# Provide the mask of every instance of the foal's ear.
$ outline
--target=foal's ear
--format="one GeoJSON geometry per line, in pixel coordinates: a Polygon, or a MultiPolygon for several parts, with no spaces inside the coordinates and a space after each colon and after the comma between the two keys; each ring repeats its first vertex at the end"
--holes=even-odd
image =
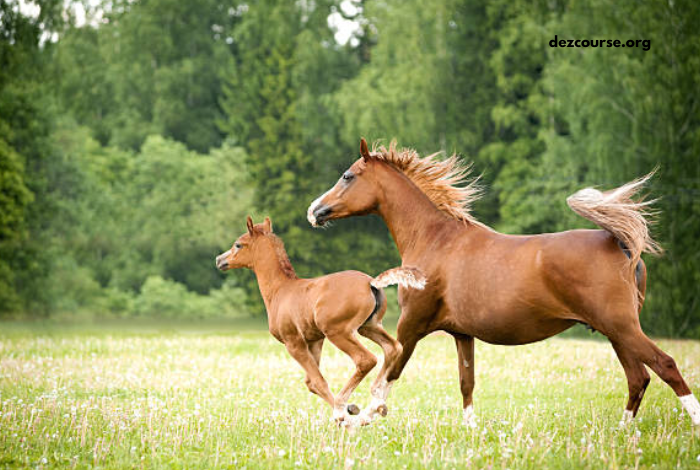
{"type": "Polygon", "coordinates": [[[247,229],[250,236],[253,236],[254,232],[254,226],[252,218],[249,216],[247,216],[247,229]]]}
{"type": "Polygon", "coordinates": [[[363,138],[361,138],[360,149],[360,153],[363,159],[367,160],[366,161],[370,159],[371,157],[366,140],[363,138]]]}
{"type": "Polygon", "coordinates": [[[269,217],[266,217],[263,224],[264,230],[269,233],[271,233],[273,232],[272,225],[271,221],[269,217]]]}

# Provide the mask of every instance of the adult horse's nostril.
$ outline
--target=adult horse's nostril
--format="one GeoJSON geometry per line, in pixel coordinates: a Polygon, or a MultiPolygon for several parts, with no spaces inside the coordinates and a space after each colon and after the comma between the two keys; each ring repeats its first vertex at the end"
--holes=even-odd
{"type": "Polygon", "coordinates": [[[322,225],[328,218],[332,211],[331,207],[324,205],[320,205],[314,209],[313,214],[318,225],[322,225]]]}

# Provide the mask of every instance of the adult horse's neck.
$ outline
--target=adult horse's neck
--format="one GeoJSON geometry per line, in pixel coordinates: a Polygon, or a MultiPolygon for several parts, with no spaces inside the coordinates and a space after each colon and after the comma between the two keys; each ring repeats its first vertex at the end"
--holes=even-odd
{"type": "Polygon", "coordinates": [[[383,162],[377,162],[377,179],[380,183],[381,189],[379,196],[378,212],[385,222],[396,244],[402,259],[409,257],[414,253],[424,250],[445,227],[457,221],[439,210],[431,200],[407,177],[402,173],[383,162]]]}
{"type": "Polygon", "coordinates": [[[256,247],[256,251],[253,270],[254,270],[258,283],[268,314],[273,315],[274,313],[270,308],[273,299],[281,287],[286,283],[296,279],[296,276],[291,276],[289,272],[284,269],[281,257],[283,254],[278,252],[270,240],[265,240],[256,247]]]}

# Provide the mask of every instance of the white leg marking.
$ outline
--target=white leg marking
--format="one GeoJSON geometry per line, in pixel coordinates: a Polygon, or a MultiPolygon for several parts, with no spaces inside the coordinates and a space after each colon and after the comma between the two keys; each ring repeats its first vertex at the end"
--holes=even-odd
{"type": "Polygon", "coordinates": [[[372,397],[369,405],[360,412],[359,419],[361,424],[365,425],[370,423],[380,415],[379,411],[378,411],[381,406],[386,406],[386,400],[390,392],[393,382],[389,384],[386,380],[382,380],[378,385],[371,390],[372,397]]]}
{"type": "Polygon", "coordinates": [[[691,392],[691,394],[685,396],[679,397],[680,400],[684,408],[690,417],[693,425],[696,426],[700,426],[700,404],[695,396],[691,392]]]}
{"type": "Polygon", "coordinates": [[[633,412],[630,410],[624,409],[623,414],[619,424],[622,428],[626,427],[627,425],[633,421],[633,412]]]}
{"type": "Polygon", "coordinates": [[[468,427],[473,429],[477,427],[476,416],[472,403],[463,409],[463,424],[468,427]]]}
{"type": "Polygon", "coordinates": [[[373,398],[382,399],[380,400],[386,401],[390,392],[392,385],[393,387],[393,382],[390,383],[383,379],[371,392],[373,398]]]}
{"type": "Polygon", "coordinates": [[[353,418],[347,411],[347,406],[345,404],[334,406],[333,413],[333,419],[338,426],[345,427],[351,427],[355,425],[353,418]]]}

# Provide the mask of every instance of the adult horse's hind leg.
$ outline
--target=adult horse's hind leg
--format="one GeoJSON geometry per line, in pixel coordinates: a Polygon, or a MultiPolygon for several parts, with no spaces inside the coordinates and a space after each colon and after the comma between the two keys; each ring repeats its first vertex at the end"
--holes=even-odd
{"type": "Polygon", "coordinates": [[[464,424],[470,427],[476,427],[476,418],[473,407],[473,391],[475,383],[474,372],[474,338],[469,336],[455,336],[455,340],[458,353],[458,362],[460,382],[460,389],[463,396],[463,418],[464,424]]]}
{"type": "Polygon", "coordinates": [[[650,381],[650,376],[642,361],[622,344],[613,342],[612,344],[618,358],[624,369],[628,383],[629,395],[629,399],[622,418],[621,425],[627,424],[637,413],[647,387],[650,381]]]}
{"type": "Polygon", "coordinates": [[[640,360],[655,372],[665,382],[669,385],[680,399],[682,404],[690,416],[694,426],[700,426],[700,404],[692,393],[679,371],[673,358],[664,352],[657,346],[642,332],[640,328],[636,328],[635,330],[611,339],[615,345],[621,346],[632,355],[640,360]]]}

